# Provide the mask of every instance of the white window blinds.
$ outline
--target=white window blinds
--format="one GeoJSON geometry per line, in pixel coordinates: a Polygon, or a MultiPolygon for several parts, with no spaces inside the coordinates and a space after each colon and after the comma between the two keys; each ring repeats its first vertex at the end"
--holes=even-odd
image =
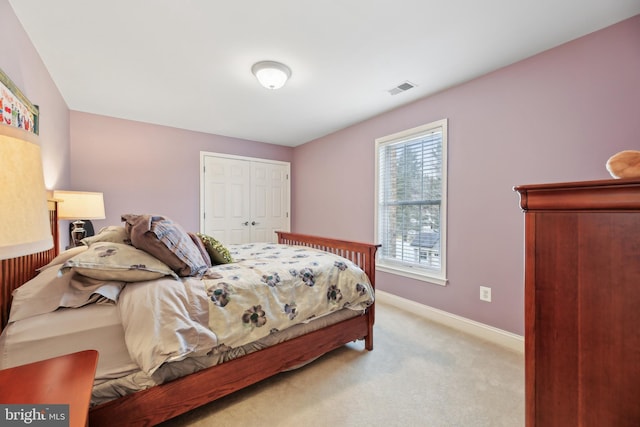
{"type": "Polygon", "coordinates": [[[444,277],[444,256],[446,177],[446,119],[435,123],[377,140],[377,235],[382,247],[380,253],[380,261],[402,267],[423,269],[422,274],[444,277]]]}

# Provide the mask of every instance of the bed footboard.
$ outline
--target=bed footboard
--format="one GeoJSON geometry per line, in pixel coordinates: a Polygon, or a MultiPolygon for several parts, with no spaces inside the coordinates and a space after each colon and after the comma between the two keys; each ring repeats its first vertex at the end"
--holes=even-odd
{"type": "Polygon", "coordinates": [[[355,242],[348,241],[295,233],[276,231],[278,238],[278,243],[292,245],[308,246],[339,255],[350,260],[360,267],[367,275],[375,289],[375,257],[377,250],[381,245],[355,242]]]}
{"type": "MultiPolygon", "coordinates": [[[[369,279],[375,291],[375,262],[377,249],[382,245],[356,242],[288,232],[276,231],[278,238],[278,243],[292,245],[306,246],[318,249],[338,255],[348,259],[361,268],[369,278],[369,279]]],[[[369,320],[369,332],[365,338],[365,347],[368,351],[373,349],[373,326],[375,322],[375,302],[368,310],[367,316],[369,320]]]]}

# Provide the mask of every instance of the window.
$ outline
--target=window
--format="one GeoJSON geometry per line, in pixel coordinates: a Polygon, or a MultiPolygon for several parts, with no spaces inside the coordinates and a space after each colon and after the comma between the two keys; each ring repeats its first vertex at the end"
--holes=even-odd
{"type": "Polygon", "coordinates": [[[377,177],[376,184],[376,240],[382,244],[377,263],[378,269],[443,285],[446,285],[446,188],[447,120],[445,119],[376,140],[377,177]]]}

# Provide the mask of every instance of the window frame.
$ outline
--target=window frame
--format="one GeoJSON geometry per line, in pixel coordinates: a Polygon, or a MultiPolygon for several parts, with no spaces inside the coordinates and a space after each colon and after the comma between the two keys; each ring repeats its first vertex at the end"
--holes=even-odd
{"type": "Polygon", "coordinates": [[[448,172],[447,168],[448,162],[448,120],[446,118],[375,139],[375,204],[374,211],[375,241],[382,242],[379,223],[380,219],[380,175],[381,147],[410,140],[439,128],[442,132],[442,195],[440,207],[440,272],[414,264],[386,259],[382,255],[382,251],[378,251],[376,263],[377,270],[443,286],[447,285],[447,194],[448,172]]]}

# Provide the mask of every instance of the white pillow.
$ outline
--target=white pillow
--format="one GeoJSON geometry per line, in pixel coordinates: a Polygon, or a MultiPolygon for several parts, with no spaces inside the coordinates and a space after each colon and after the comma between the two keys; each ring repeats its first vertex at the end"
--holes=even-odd
{"type": "Polygon", "coordinates": [[[101,229],[98,234],[82,239],[81,243],[87,246],[90,246],[98,242],[109,242],[125,244],[131,244],[128,234],[124,226],[109,226],[101,229]]]}
{"type": "Polygon", "coordinates": [[[35,277],[12,292],[13,297],[10,312],[9,323],[29,317],[52,312],[61,307],[76,308],[105,299],[116,302],[124,283],[115,281],[100,281],[69,273],[60,275],[57,267],[53,266],[43,270],[35,277]]]}
{"type": "Polygon", "coordinates": [[[92,244],[86,251],[82,252],[66,261],[60,269],[61,274],[71,270],[81,275],[95,279],[130,282],[136,282],[156,279],[168,275],[178,278],[173,271],[164,263],[146,252],[126,244],[110,242],[98,242],[92,244]]]}
{"type": "Polygon", "coordinates": [[[46,265],[36,270],[38,271],[42,271],[47,268],[56,265],[62,264],[71,258],[87,250],[87,246],[81,245],[80,246],[74,247],[62,252],[46,265]]]}

